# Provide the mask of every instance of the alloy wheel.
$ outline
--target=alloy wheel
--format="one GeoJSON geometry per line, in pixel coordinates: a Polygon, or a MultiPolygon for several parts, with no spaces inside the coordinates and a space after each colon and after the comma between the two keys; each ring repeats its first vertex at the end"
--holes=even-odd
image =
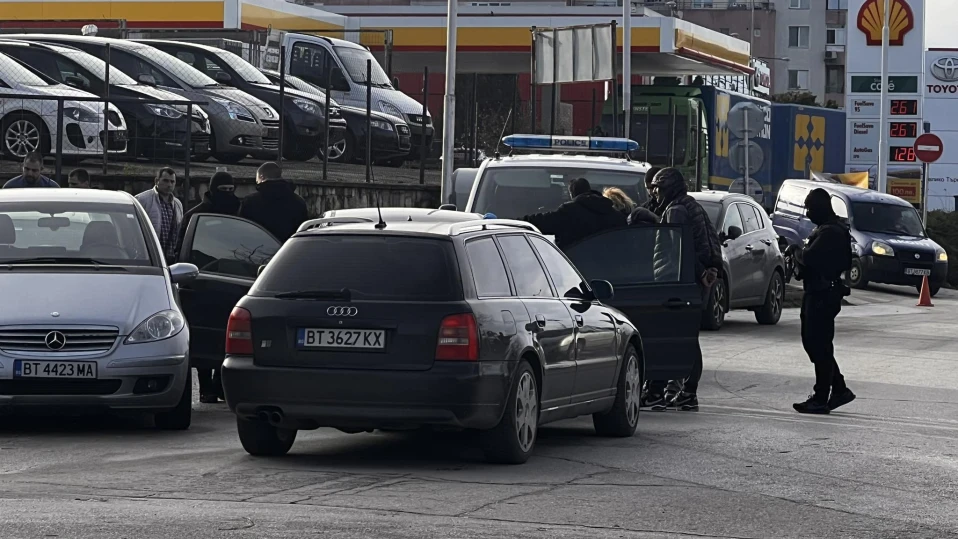
{"type": "Polygon", "coordinates": [[[327,148],[328,156],[328,161],[335,161],[341,159],[345,152],[346,146],[346,142],[345,138],[338,141],[331,145],[327,148]]]}
{"type": "Polygon", "coordinates": [[[10,124],[4,134],[5,145],[8,152],[12,155],[21,158],[25,157],[29,152],[39,151],[41,137],[39,128],[32,121],[20,119],[10,124]]]}
{"type": "Polygon", "coordinates": [[[725,294],[724,287],[724,282],[720,279],[715,282],[714,287],[715,287],[713,309],[713,319],[717,322],[724,320],[724,302],[725,304],[724,295],[725,294]]]}
{"type": "Polygon", "coordinates": [[[538,415],[538,401],[535,380],[530,372],[523,372],[518,384],[516,395],[516,422],[517,435],[520,448],[524,453],[530,451],[534,443],[536,435],[538,415]]]}
{"type": "Polygon", "coordinates": [[[860,279],[861,269],[856,265],[854,263],[849,271],[849,280],[854,283],[857,283],[860,279]]]}
{"type": "Polygon", "coordinates": [[[773,278],[772,291],[773,295],[772,304],[772,311],[775,316],[778,316],[781,311],[784,300],[784,289],[782,279],[777,276],[773,278]]]}
{"type": "Polygon", "coordinates": [[[630,425],[636,425],[639,417],[641,394],[641,377],[639,371],[637,359],[635,355],[631,355],[628,360],[626,371],[625,387],[626,393],[625,399],[626,409],[626,415],[630,425]]]}

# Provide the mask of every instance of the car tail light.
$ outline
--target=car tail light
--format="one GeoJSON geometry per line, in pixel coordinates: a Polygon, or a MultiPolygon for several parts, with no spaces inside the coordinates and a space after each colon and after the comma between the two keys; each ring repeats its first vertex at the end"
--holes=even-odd
{"type": "Polygon", "coordinates": [[[253,355],[253,344],[251,330],[251,314],[248,310],[238,307],[234,307],[229,318],[227,327],[226,354],[253,355]]]}
{"type": "Polygon", "coordinates": [[[469,361],[477,361],[479,354],[479,340],[476,320],[472,314],[458,314],[445,317],[441,322],[436,353],[436,360],[469,361]]]}

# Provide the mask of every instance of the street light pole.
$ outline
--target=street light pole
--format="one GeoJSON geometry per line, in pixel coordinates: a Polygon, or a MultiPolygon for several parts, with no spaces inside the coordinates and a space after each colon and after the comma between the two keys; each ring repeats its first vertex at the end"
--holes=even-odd
{"type": "Polygon", "coordinates": [[[884,0],[884,11],[882,33],[881,60],[880,93],[879,143],[879,151],[876,184],[876,190],[882,193],[886,192],[888,151],[887,128],[886,124],[888,107],[888,66],[889,44],[889,25],[891,0],[884,0]]]}
{"type": "Polygon", "coordinates": [[[442,185],[451,185],[454,162],[455,112],[455,88],[456,66],[457,32],[457,22],[458,0],[448,0],[447,15],[446,64],[445,71],[446,79],[445,83],[444,116],[442,139],[443,144],[441,169],[442,185]]]}
{"type": "Polygon", "coordinates": [[[622,82],[623,88],[624,136],[627,140],[630,136],[631,112],[632,107],[631,88],[631,76],[632,70],[631,66],[632,46],[632,11],[631,0],[623,0],[623,69],[622,82]]]}

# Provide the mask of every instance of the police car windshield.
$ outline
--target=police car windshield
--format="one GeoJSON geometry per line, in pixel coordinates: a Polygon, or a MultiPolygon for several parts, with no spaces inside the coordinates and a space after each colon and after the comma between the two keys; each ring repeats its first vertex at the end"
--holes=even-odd
{"type": "Polygon", "coordinates": [[[481,178],[472,211],[478,213],[494,213],[497,217],[516,219],[535,213],[555,210],[559,205],[570,200],[568,185],[571,180],[578,178],[588,179],[594,191],[602,192],[606,187],[616,187],[623,190],[636,204],[642,204],[648,200],[648,194],[644,184],[644,173],[594,169],[562,168],[497,167],[486,169],[481,178]]]}
{"type": "Polygon", "coordinates": [[[852,209],[853,222],[855,229],[863,232],[920,237],[925,236],[918,212],[912,206],[865,202],[852,202],[852,209]]]}

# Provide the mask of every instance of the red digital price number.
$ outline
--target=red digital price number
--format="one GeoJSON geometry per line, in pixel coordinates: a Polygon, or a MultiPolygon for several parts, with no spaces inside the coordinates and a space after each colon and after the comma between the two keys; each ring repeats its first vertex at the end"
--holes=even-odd
{"type": "Polygon", "coordinates": [[[890,138],[917,138],[917,122],[890,122],[890,138]]]}
{"type": "Polygon", "coordinates": [[[891,100],[891,104],[890,115],[917,115],[918,107],[918,100],[906,100],[898,99],[896,100],[891,100]]]}
{"type": "Polygon", "coordinates": [[[917,161],[917,157],[914,148],[911,146],[891,146],[889,149],[889,162],[913,162],[917,161]]]}

